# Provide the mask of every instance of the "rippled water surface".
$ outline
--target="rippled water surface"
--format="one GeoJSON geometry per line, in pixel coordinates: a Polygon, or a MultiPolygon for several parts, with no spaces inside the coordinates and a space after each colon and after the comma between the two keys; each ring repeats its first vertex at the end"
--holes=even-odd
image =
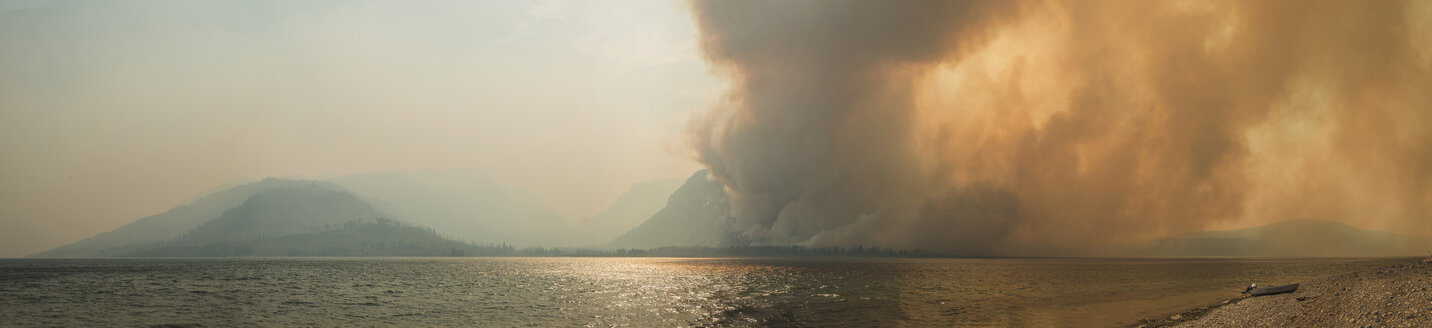
{"type": "Polygon", "coordinates": [[[654,258],[518,258],[352,259],[70,260],[0,260],[0,326],[392,326],[1049,326],[1104,326],[1133,324],[1140,318],[1158,317],[1236,296],[1248,282],[1279,283],[1382,266],[1407,259],[1307,260],[1182,259],[1178,260],[1036,259],[676,259],[654,258]]]}

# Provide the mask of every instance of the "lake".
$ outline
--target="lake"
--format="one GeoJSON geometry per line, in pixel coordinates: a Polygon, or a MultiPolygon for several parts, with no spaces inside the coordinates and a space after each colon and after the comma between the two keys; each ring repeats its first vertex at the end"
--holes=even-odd
{"type": "Polygon", "coordinates": [[[1238,295],[1248,283],[1276,284],[1412,261],[1405,259],[844,259],[526,258],[247,258],[239,259],[168,259],[0,260],[0,326],[734,326],[1114,326],[1135,324],[1139,318],[1157,318],[1238,295]]]}

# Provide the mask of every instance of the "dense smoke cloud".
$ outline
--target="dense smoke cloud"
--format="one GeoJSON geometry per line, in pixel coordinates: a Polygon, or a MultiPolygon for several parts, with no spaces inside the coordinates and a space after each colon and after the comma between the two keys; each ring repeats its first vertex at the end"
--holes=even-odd
{"type": "Polygon", "coordinates": [[[871,245],[931,249],[962,254],[1019,254],[1092,251],[1102,246],[1211,227],[1305,218],[1344,221],[1358,226],[1425,233],[1432,229],[1432,91],[1432,6],[1416,2],[1384,1],[1045,2],[945,1],[697,1],[694,10],[708,60],[731,80],[727,101],[692,121],[696,152],[732,197],[733,233],[753,243],[824,245],[871,245]]]}

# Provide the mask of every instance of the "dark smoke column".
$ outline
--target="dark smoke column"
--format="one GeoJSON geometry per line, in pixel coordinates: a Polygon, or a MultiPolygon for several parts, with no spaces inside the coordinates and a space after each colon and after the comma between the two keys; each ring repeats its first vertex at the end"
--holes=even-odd
{"type": "Polygon", "coordinates": [[[914,113],[912,87],[920,72],[960,49],[962,41],[1005,11],[1000,1],[695,1],[694,11],[702,36],[702,46],[709,61],[733,81],[726,103],[695,122],[696,145],[701,161],[710,166],[714,177],[727,186],[732,198],[733,232],[753,243],[824,245],[878,243],[879,227],[908,216],[928,188],[911,143],[910,130],[914,113]]]}

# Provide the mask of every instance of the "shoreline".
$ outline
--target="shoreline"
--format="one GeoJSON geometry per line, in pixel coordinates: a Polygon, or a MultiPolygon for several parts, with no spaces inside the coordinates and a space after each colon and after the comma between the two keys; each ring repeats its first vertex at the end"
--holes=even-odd
{"type": "Polygon", "coordinates": [[[1156,328],[1173,327],[1190,322],[1196,321],[1220,308],[1227,306],[1236,304],[1241,301],[1250,298],[1246,294],[1238,297],[1227,299],[1215,304],[1202,306],[1171,315],[1167,317],[1156,319],[1142,319],[1131,327],[1139,328],[1156,328]]]}
{"type": "Polygon", "coordinates": [[[1291,327],[1295,326],[1350,327],[1378,326],[1383,327],[1409,327],[1432,326],[1432,257],[1373,269],[1328,276],[1302,281],[1297,291],[1283,294],[1255,297],[1243,295],[1156,319],[1143,319],[1130,326],[1144,328],[1169,327],[1291,327]]]}

